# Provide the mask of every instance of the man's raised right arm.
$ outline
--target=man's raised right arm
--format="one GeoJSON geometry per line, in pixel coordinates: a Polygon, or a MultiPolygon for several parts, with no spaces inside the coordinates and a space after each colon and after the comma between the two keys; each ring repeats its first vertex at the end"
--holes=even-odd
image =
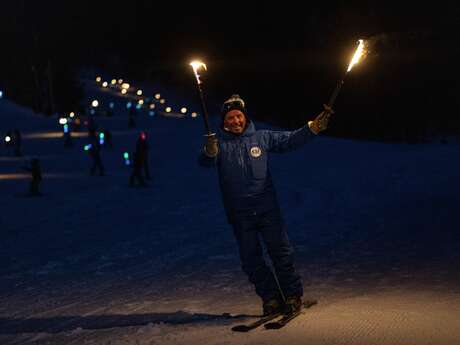
{"type": "Polygon", "coordinates": [[[206,135],[206,141],[203,150],[199,156],[198,161],[201,166],[207,167],[211,167],[215,166],[217,158],[217,156],[219,152],[219,145],[218,140],[215,133],[213,133],[209,135],[206,135]]]}

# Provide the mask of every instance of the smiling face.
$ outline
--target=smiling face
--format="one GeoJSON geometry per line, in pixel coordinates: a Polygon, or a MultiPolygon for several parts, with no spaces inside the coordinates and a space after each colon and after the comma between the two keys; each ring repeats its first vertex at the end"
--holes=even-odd
{"type": "Polygon", "coordinates": [[[247,120],[243,112],[239,110],[235,109],[230,111],[225,115],[224,120],[224,129],[234,134],[238,134],[238,135],[243,133],[246,127],[247,120]]]}

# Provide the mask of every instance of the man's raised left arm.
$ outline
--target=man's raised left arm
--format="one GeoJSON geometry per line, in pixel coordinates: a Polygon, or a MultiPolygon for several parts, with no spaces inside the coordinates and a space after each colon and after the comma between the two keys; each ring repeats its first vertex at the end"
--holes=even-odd
{"type": "Polygon", "coordinates": [[[287,152],[299,148],[309,140],[316,135],[327,128],[330,116],[334,112],[331,108],[325,105],[323,110],[313,121],[309,121],[308,124],[294,131],[267,131],[268,151],[279,153],[287,152]]]}

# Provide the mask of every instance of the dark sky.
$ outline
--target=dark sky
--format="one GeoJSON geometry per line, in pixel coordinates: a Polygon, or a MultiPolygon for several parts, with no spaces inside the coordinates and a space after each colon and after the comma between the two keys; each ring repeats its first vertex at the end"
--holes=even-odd
{"type": "Polygon", "coordinates": [[[117,73],[132,79],[158,80],[185,92],[194,86],[186,63],[193,57],[202,57],[208,63],[207,92],[210,99],[219,101],[233,92],[238,92],[249,99],[255,113],[267,118],[276,118],[289,103],[291,116],[285,121],[286,125],[297,125],[305,112],[312,113],[320,109],[321,103],[325,102],[347,63],[357,38],[384,37],[367,63],[355,71],[336,104],[344,110],[357,97],[390,109],[418,107],[414,102],[432,89],[438,92],[435,102],[444,95],[455,94],[453,80],[458,79],[455,60],[458,55],[459,6],[400,2],[393,5],[387,3],[358,5],[343,1],[262,4],[256,5],[234,2],[220,2],[210,6],[202,3],[184,5],[177,2],[159,2],[143,0],[117,1],[20,1],[5,3],[1,14],[4,45],[10,47],[2,57],[2,72],[11,83],[12,66],[44,65],[49,60],[63,73],[83,65],[95,65],[103,68],[109,73],[117,73]],[[439,90],[439,82],[450,88],[443,95],[439,90]],[[380,94],[368,92],[380,88],[380,94]],[[400,86],[399,92],[394,91],[395,84],[400,86]],[[274,97],[284,101],[273,103],[274,97]],[[441,58],[434,53],[442,50],[441,58]],[[425,90],[420,90],[420,85],[426,85],[425,90]]]}
{"type": "Polygon", "coordinates": [[[89,52],[99,56],[103,51],[118,52],[128,57],[144,57],[162,59],[179,59],[196,54],[205,55],[211,58],[222,59],[248,53],[260,56],[272,52],[298,51],[336,45],[343,41],[353,40],[361,36],[370,36],[386,32],[404,32],[424,29],[433,30],[449,25],[456,16],[450,8],[433,5],[405,5],[401,2],[396,5],[350,5],[345,1],[328,1],[326,5],[320,3],[282,4],[255,6],[236,2],[224,3],[209,7],[203,3],[195,7],[182,5],[177,2],[169,3],[143,0],[119,1],[40,1],[35,2],[22,0],[8,3],[3,14],[7,18],[3,25],[11,25],[25,37],[36,34],[47,49],[59,51],[64,47],[74,48],[72,53],[80,57],[88,57],[89,52]]]}

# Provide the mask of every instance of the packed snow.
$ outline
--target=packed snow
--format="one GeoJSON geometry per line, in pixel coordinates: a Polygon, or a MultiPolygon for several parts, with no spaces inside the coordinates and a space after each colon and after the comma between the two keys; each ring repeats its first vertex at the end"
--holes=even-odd
{"type": "MultiPolygon", "coordinates": [[[[89,176],[90,159],[82,147],[89,142],[85,131],[73,133],[73,148],[66,147],[56,117],[46,118],[4,99],[0,100],[2,145],[0,151],[0,344],[191,344],[231,345],[236,344],[458,344],[460,337],[460,237],[458,215],[460,202],[459,163],[460,141],[416,145],[376,143],[318,136],[299,150],[287,154],[271,156],[271,170],[290,237],[296,251],[296,266],[304,281],[305,296],[318,299],[319,303],[280,331],[258,329],[246,334],[232,333],[231,326],[248,321],[261,312],[261,303],[240,267],[237,249],[230,226],[226,221],[215,171],[198,166],[197,157],[204,144],[202,118],[137,114],[135,128],[127,128],[126,100],[87,82],[86,102],[96,97],[104,103],[115,101],[115,116],[97,118],[98,127],[112,130],[114,149],[102,148],[102,159],[108,176],[89,176]],[[131,168],[124,165],[123,152],[134,151],[135,141],[141,130],[149,132],[151,179],[147,188],[129,188],[128,183],[131,168]],[[23,169],[33,157],[40,159],[43,174],[42,197],[26,197],[30,173],[23,169]],[[3,146],[3,134],[15,128],[22,130],[24,157],[15,157],[3,146]]],[[[217,128],[220,116],[211,116],[212,127],[217,128]]],[[[338,109],[334,116],[347,116],[338,109]]],[[[174,100],[175,110],[183,105],[174,100]]],[[[269,127],[257,122],[258,129],[269,127]]]]}

